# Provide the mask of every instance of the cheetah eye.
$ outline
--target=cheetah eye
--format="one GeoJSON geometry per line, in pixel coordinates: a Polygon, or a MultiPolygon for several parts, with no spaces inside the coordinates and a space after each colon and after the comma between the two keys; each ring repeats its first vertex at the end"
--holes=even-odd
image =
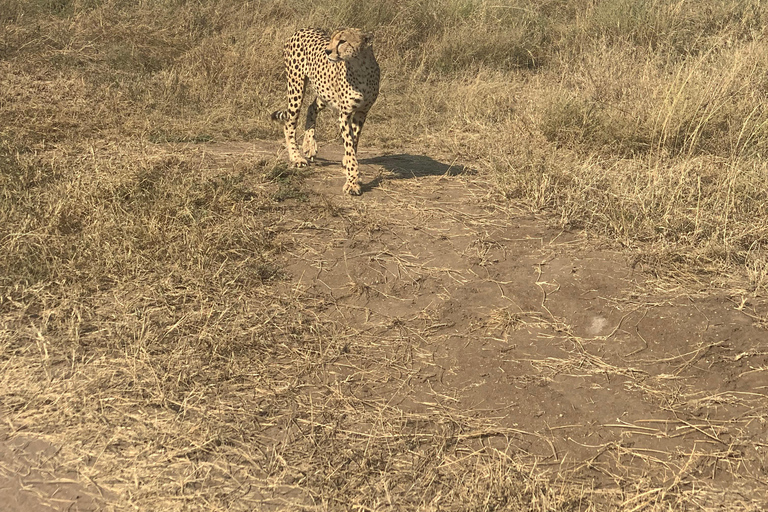
{"type": "Polygon", "coordinates": [[[343,44],[347,43],[346,42],[345,40],[339,40],[338,45],[337,43],[337,47],[342,45],[343,44]]]}

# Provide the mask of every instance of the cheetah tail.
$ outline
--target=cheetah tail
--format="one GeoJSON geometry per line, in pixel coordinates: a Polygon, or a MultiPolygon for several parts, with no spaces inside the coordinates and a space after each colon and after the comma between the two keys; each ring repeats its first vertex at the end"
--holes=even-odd
{"type": "Polygon", "coordinates": [[[286,111],[281,111],[280,110],[273,112],[271,115],[271,119],[274,121],[283,121],[287,119],[288,115],[286,111]]]}

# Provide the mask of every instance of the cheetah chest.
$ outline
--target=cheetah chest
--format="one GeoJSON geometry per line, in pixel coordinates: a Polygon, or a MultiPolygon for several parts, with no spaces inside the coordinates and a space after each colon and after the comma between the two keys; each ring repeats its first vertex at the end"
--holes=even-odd
{"type": "Polygon", "coordinates": [[[350,112],[358,110],[368,110],[374,103],[378,95],[379,70],[375,60],[371,63],[348,63],[344,62],[334,63],[326,61],[316,68],[313,73],[308,73],[310,79],[315,90],[322,100],[342,112],[350,112]]]}

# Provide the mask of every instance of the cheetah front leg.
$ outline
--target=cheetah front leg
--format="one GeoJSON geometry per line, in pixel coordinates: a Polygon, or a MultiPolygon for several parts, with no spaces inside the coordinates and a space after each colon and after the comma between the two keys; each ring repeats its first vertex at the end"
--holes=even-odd
{"type": "Polygon", "coordinates": [[[353,114],[340,114],[340,125],[344,146],[345,153],[343,159],[342,164],[346,172],[346,182],[343,188],[343,192],[353,195],[361,195],[361,186],[356,155],[356,148],[357,144],[355,136],[355,131],[353,119],[353,114]]]}
{"type": "Polygon", "coordinates": [[[318,113],[324,109],[327,105],[318,95],[309,107],[307,113],[303,143],[302,148],[305,156],[312,162],[317,153],[318,149],[315,134],[315,126],[318,113]]]}
{"type": "Polygon", "coordinates": [[[352,125],[353,147],[356,158],[357,152],[358,144],[361,133],[367,117],[367,112],[360,111],[356,111],[351,117],[352,125]]]}

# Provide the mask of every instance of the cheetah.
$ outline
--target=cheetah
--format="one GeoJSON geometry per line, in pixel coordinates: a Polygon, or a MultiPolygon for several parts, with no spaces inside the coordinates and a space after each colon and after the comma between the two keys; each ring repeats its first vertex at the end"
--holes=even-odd
{"type": "Polygon", "coordinates": [[[312,162],[317,152],[315,129],[317,114],[328,105],[338,111],[340,126],[345,148],[342,164],[346,172],[346,182],[343,187],[343,192],[353,195],[361,194],[361,185],[358,168],[357,153],[358,140],[369,110],[377,98],[379,92],[380,70],[371,46],[372,35],[350,27],[330,34],[320,29],[304,29],[297,32],[284,44],[285,69],[288,83],[288,109],[274,112],[271,116],[273,120],[284,121],[284,133],[290,161],[299,168],[308,165],[307,159],[312,162]],[[295,136],[300,107],[309,81],[317,95],[308,108],[302,149],[306,159],[298,149],[295,136]]]}

